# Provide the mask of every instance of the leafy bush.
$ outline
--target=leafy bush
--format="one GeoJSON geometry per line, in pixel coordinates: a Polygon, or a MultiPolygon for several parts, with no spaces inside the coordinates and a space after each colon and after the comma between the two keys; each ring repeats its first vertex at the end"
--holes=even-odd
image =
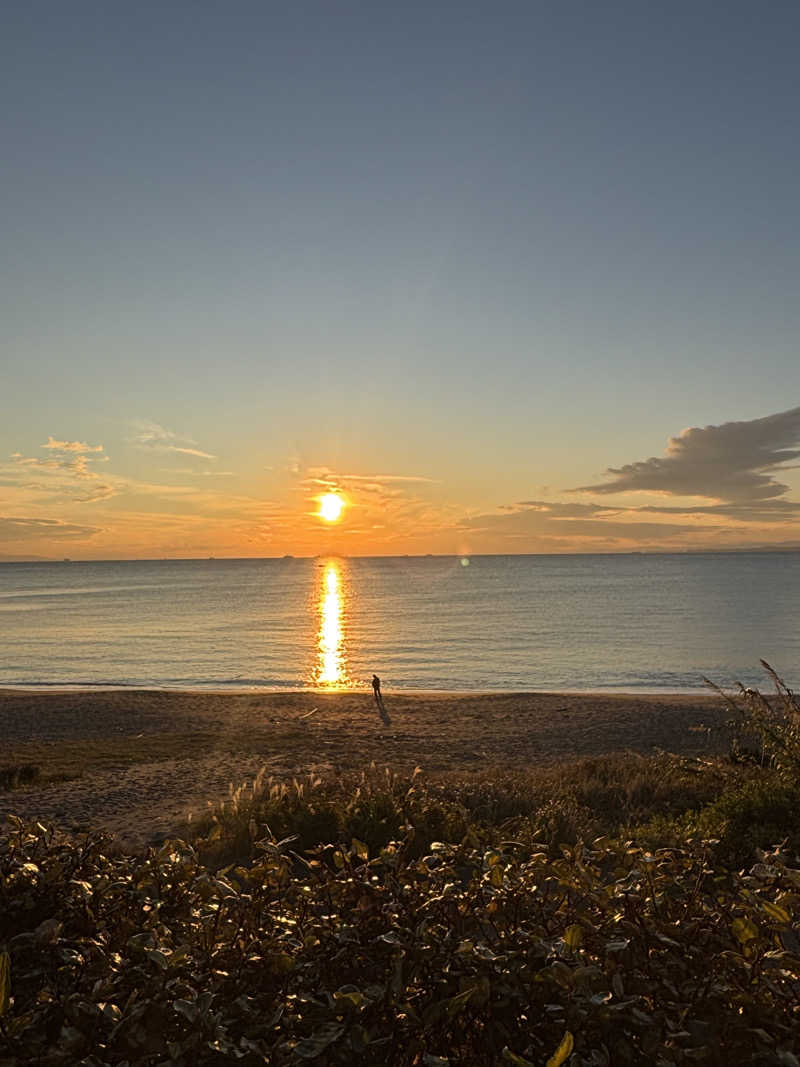
{"type": "Polygon", "coordinates": [[[773,849],[745,874],[732,867],[724,842],[766,845],[782,838],[796,799],[778,773],[661,757],[588,760],[533,772],[428,782],[418,773],[409,779],[372,768],[350,781],[277,783],[262,776],[197,825],[197,846],[178,840],[140,857],[113,853],[102,835],[67,842],[39,824],[24,827],[18,820],[0,845],[0,1063],[180,1065],[252,1064],[393,1065],[567,1063],[574,1067],[619,1064],[798,1064],[791,1051],[800,1041],[800,928],[794,918],[800,898],[800,872],[788,849],[773,849]],[[587,830],[621,835],[633,820],[663,809],[661,839],[651,823],[652,851],[619,836],[585,843],[587,830]],[[720,835],[720,845],[699,840],[704,830],[720,835]]]}
{"type": "Polygon", "coordinates": [[[103,837],[60,843],[45,827],[15,825],[0,851],[0,1064],[70,1064],[348,1064],[544,1063],[601,1064],[798,1064],[790,1051],[799,1041],[800,935],[793,916],[800,894],[800,871],[778,850],[741,876],[716,866],[704,846],[654,851],[603,842],[563,849],[557,858],[510,843],[497,848],[436,844],[422,858],[410,859],[403,840],[372,854],[360,840],[343,849],[327,845],[303,857],[269,836],[257,841],[255,863],[211,874],[188,843],[174,842],[144,857],[107,856],[103,837]]]}
{"type": "Polygon", "coordinates": [[[766,842],[782,841],[794,852],[800,851],[800,784],[787,781],[774,774],[764,774],[726,789],[718,800],[703,810],[697,821],[697,831],[704,836],[719,838],[719,847],[722,855],[727,862],[742,864],[752,860],[756,850],[766,842]]]}

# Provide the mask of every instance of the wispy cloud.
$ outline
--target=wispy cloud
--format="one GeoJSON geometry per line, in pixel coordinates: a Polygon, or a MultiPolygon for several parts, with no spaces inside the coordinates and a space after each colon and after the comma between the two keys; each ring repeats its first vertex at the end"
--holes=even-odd
{"type": "Polygon", "coordinates": [[[227,470],[199,470],[185,467],[183,468],[160,468],[162,473],[195,477],[212,477],[216,478],[223,477],[236,477],[236,472],[227,470]]]}
{"type": "Polygon", "coordinates": [[[47,443],[41,446],[42,448],[53,451],[71,453],[103,453],[103,444],[92,446],[87,443],[79,441],[58,440],[49,435],[47,443]]]}
{"type": "Polygon", "coordinates": [[[137,420],[134,424],[134,433],[132,440],[138,447],[155,451],[172,453],[209,460],[215,460],[217,456],[198,447],[196,441],[190,437],[167,429],[154,422],[147,420],[137,420]]]}
{"type": "Polygon", "coordinates": [[[48,441],[40,447],[51,453],[45,458],[34,456],[26,456],[18,451],[13,452],[10,457],[14,464],[20,467],[33,468],[43,471],[64,472],[78,478],[93,478],[98,476],[90,467],[89,463],[106,462],[109,458],[102,454],[104,450],[102,445],[93,445],[80,441],[59,440],[48,435],[48,441]]]}
{"type": "Polygon", "coordinates": [[[438,484],[438,480],[424,476],[416,475],[378,474],[342,474],[337,476],[344,482],[363,482],[384,484],[399,483],[417,483],[438,484]]]}
{"type": "Polygon", "coordinates": [[[774,472],[786,469],[786,464],[800,456],[800,406],[783,412],[753,420],[690,428],[669,439],[665,455],[606,470],[610,481],[578,487],[575,491],[608,494],[643,492],[682,497],[698,497],[731,504],[763,504],[784,495],[789,487],[772,476],[774,472]]]}
{"type": "Polygon", "coordinates": [[[63,540],[85,539],[101,532],[100,527],[77,524],[55,519],[0,516],[0,542],[23,542],[30,539],[63,540]]]}
{"type": "Polygon", "coordinates": [[[366,474],[338,473],[328,467],[308,467],[300,483],[301,486],[328,491],[351,491],[361,495],[365,494],[382,495],[386,497],[398,497],[407,492],[406,486],[421,485],[433,485],[438,484],[435,480],[425,476],[397,474],[366,474]]]}
{"type": "Polygon", "coordinates": [[[696,522],[681,523],[641,521],[635,509],[610,508],[595,504],[560,503],[532,500],[499,508],[498,512],[467,517],[462,524],[467,531],[487,537],[501,537],[505,540],[527,542],[533,550],[591,550],[592,545],[606,549],[636,547],[644,544],[673,544],[676,539],[719,529],[696,522]]]}
{"type": "Polygon", "coordinates": [[[97,477],[96,473],[90,470],[86,456],[81,454],[53,458],[27,457],[16,452],[11,457],[18,466],[51,471],[67,471],[80,478],[97,477]]]}

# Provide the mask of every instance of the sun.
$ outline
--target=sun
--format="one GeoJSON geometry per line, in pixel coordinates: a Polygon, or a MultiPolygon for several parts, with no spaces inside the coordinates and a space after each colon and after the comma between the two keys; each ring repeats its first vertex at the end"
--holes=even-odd
{"type": "Polygon", "coordinates": [[[319,498],[319,516],[327,522],[332,523],[338,521],[344,508],[344,501],[337,493],[327,493],[319,498]]]}

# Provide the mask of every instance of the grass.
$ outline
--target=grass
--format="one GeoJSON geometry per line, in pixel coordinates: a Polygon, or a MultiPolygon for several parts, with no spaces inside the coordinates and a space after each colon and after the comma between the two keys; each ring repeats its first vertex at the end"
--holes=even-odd
{"type": "Polygon", "coordinates": [[[523,772],[491,768],[473,774],[453,773],[429,779],[417,772],[410,777],[373,765],[359,775],[344,776],[328,781],[316,774],[288,783],[260,774],[252,783],[230,793],[226,801],[184,828],[184,836],[194,841],[204,862],[213,865],[250,862],[254,855],[254,827],[267,826],[275,838],[295,837],[298,850],[309,850],[318,845],[363,840],[373,852],[401,836],[410,834],[409,854],[420,855],[437,839],[456,844],[469,833],[487,841],[498,836],[542,843],[554,854],[561,844],[603,836],[626,836],[636,827],[657,815],[677,820],[698,811],[719,797],[729,783],[746,779],[753,771],[726,762],[681,758],[665,754],[649,757],[628,753],[570,761],[523,772]]]}

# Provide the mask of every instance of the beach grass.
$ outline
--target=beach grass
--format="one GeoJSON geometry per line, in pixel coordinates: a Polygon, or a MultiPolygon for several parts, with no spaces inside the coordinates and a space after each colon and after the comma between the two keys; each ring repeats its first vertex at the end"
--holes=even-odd
{"type": "Polygon", "coordinates": [[[185,836],[193,840],[205,862],[212,865],[253,860],[253,826],[267,826],[276,837],[294,837],[301,851],[332,842],[347,843],[353,837],[364,840],[374,851],[412,829],[414,854],[427,850],[433,840],[459,841],[469,832],[545,842],[550,849],[607,834],[620,836],[658,816],[675,820],[695,814],[749,774],[749,769],[732,765],[729,761],[677,757],[664,752],[650,758],[634,753],[616,753],[519,771],[496,766],[470,772],[448,772],[430,778],[418,768],[411,776],[374,764],[360,773],[329,778],[314,774],[286,781],[261,773],[182,828],[185,836]]]}

